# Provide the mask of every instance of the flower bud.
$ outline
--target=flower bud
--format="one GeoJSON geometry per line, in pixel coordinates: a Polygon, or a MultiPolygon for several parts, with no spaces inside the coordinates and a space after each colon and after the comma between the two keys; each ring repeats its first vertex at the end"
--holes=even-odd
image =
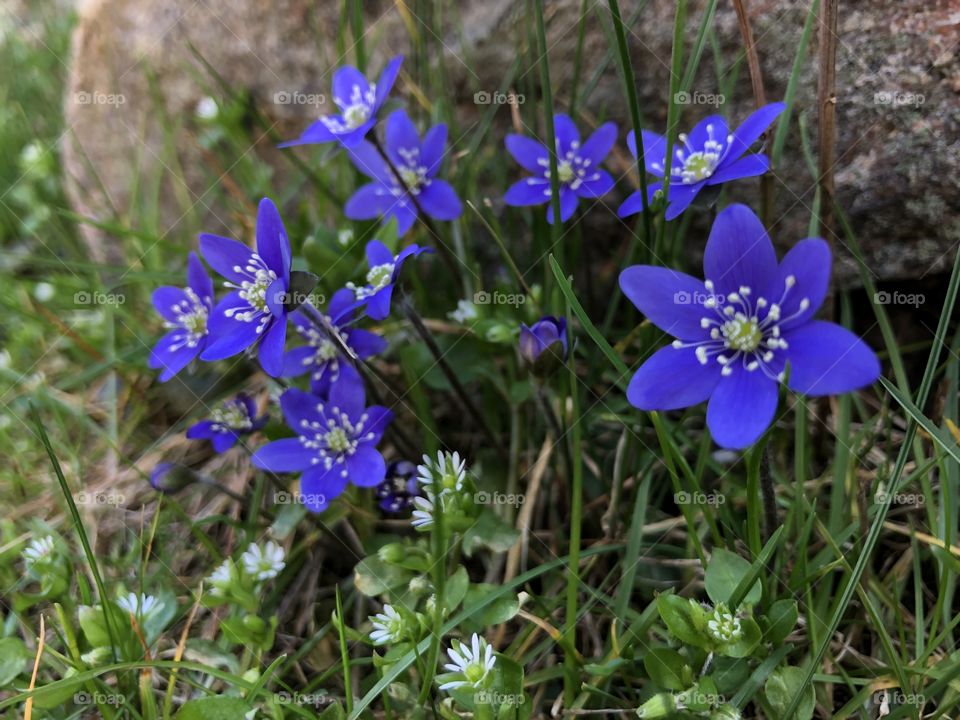
{"type": "Polygon", "coordinates": [[[403,561],[407,555],[404,546],[400,543],[390,543],[378,549],[378,555],[381,560],[386,563],[395,564],[403,561]]]}
{"type": "Polygon", "coordinates": [[[665,718],[672,714],[676,709],[676,704],[674,696],[669,693],[658,693],[645,702],[636,712],[638,717],[646,719],[651,718],[665,718]]]}
{"type": "Polygon", "coordinates": [[[149,481],[153,488],[164,493],[175,493],[198,480],[197,474],[185,466],[176,463],[162,462],[157,464],[151,472],[149,481]]]}
{"type": "Polygon", "coordinates": [[[519,348],[521,356],[531,368],[534,374],[540,377],[546,377],[567,359],[568,353],[567,332],[566,318],[546,316],[531,326],[521,325],[519,341],[519,348]]]}

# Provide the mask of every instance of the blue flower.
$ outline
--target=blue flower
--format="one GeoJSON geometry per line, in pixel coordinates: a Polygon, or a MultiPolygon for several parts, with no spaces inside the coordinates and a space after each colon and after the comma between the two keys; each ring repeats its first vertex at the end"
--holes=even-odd
{"type": "Polygon", "coordinates": [[[815,237],[798,242],[779,263],[767,232],[753,212],[743,205],[731,205],[719,214],[711,230],[704,257],[705,282],[673,270],[651,266],[633,266],[622,272],[619,283],[624,293],[653,324],[678,340],[654,353],[634,374],[626,394],[632,405],[647,411],[680,409],[709,400],[706,420],[715,441],[722,447],[740,449],[755,443],[773,421],[778,399],[778,387],[789,363],[788,389],[814,397],[849,392],[873,383],[881,372],[875,353],[853,333],[834,323],[812,319],[826,296],[831,270],[831,254],[826,241],[815,237]]]}
{"type": "Polygon", "coordinates": [[[287,315],[286,302],[290,282],[291,254],[289,241],[277,208],[270,199],[264,198],[259,204],[256,227],[257,252],[253,252],[239,241],[210,234],[200,234],[201,252],[209,264],[228,280],[226,286],[235,289],[219,302],[210,321],[211,342],[201,356],[201,360],[212,361],[233,356],[255,345],[259,345],[259,360],[265,372],[274,378],[282,374],[287,315]]]}
{"type": "MultiPolygon", "coordinates": [[[[295,328],[307,344],[287,352],[284,361],[284,377],[294,377],[310,372],[311,391],[322,397],[326,397],[331,385],[345,375],[359,381],[359,373],[344,355],[339,343],[324,330],[319,328],[306,314],[296,311],[290,315],[295,328]]],[[[335,329],[343,343],[352,350],[359,359],[364,360],[385,351],[388,344],[382,337],[366,330],[349,327],[355,319],[357,307],[352,289],[343,288],[334,294],[327,309],[327,318],[330,328],[335,329]]]]}
{"type": "Polygon", "coordinates": [[[206,348],[209,338],[208,320],[213,308],[213,283],[195,253],[191,252],[188,260],[187,287],[183,288],[164,286],[156,289],[152,295],[153,304],[170,330],[157,342],[150,355],[149,366],[154,369],[163,368],[159,381],[165,382],[174,376],[206,348]]]}
{"type": "MultiPolygon", "coordinates": [[[[603,124],[581,145],[578,129],[568,115],[556,114],[554,119],[560,202],[561,223],[566,221],[574,214],[580,198],[597,198],[609,192],[614,186],[613,177],[599,167],[612,148],[617,136],[617,126],[611,122],[603,124]]],[[[517,206],[548,204],[547,219],[550,224],[554,223],[550,176],[550,160],[547,149],[543,144],[524,136],[511,134],[506,137],[505,144],[508,151],[521,166],[534,174],[513,184],[504,195],[506,205],[517,206]]]]}
{"type": "Polygon", "coordinates": [[[406,247],[394,256],[384,244],[377,240],[371,240],[366,247],[366,255],[369,267],[366,277],[366,285],[358,286],[348,282],[347,288],[356,292],[356,299],[366,305],[366,314],[374,320],[382,320],[389,316],[393,290],[403,265],[408,258],[417,256],[425,252],[434,252],[431,248],[421,247],[414,243],[406,247]]]}
{"type": "Polygon", "coordinates": [[[402,235],[410,229],[417,217],[417,204],[428,215],[437,220],[454,220],[462,214],[462,205],[454,189],[446,182],[436,178],[442,162],[447,136],[447,127],[443,123],[432,127],[421,140],[416,128],[403,110],[396,110],[387,118],[385,151],[390,162],[399,174],[399,179],[374,145],[365,141],[349,151],[350,159],[359,171],[374,181],[361,187],[347,200],[343,213],[352,220],[363,220],[382,217],[385,223],[392,217],[397,217],[398,234],[402,235]]]}
{"type": "MultiPolygon", "coordinates": [[[[761,175],[767,171],[769,164],[768,156],[761,154],[744,154],[785,108],[784,102],[768,104],[753,113],[731,134],[723,116],[710,116],[701,121],[689,135],[679,134],[680,145],[674,145],[674,158],[671,164],[671,175],[665,220],[672,220],[681,214],[703,188],[746,177],[761,175]]],[[[642,134],[645,167],[648,172],[662,179],[665,171],[667,141],[665,137],[643,129],[642,134]]],[[[627,198],[617,211],[621,218],[643,211],[640,191],[636,191],[627,198]]],[[[627,142],[633,157],[637,157],[636,132],[628,134],[627,142]]],[[[648,202],[652,201],[654,194],[662,189],[662,181],[648,185],[648,202]]]]}
{"type": "Polygon", "coordinates": [[[265,415],[257,419],[255,402],[246,394],[240,393],[235,397],[225,401],[213,411],[211,419],[198,422],[187,430],[186,435],[189,439],[210,439],[216,453],[222,453],[233,447],[239,440],[241,436],[255,432],[264,426],[269,418],[265,415]]]}
{"type": "Polygon", "coordinates": [[[529,327],[525,324],[521,324],[519,343],[520,354],[530,363],[536,362],[542,353],[549,348],[565,360],[568,353],[568,346],[566,330],[566,319],[561,317],[546,316],[529,327]]]}
{"type": "Polygon", "coordinates": [[[414,499],[420,495],[420,488],[417,478],[417,466],[411,462],[403,460],[391,462],[387,467],[385,479],[378,486],[376,492],[380,508],[386,513],[399,513],[409,509],[413,506],[414,499]]]}
{"type": "Polygon", "coordinates": [[[322,116],[305,130],[298,139],[282,143],[282,147],[338,141],[346,148],[356,147],[376,123],[378,112],[384,103],[395,82],[403,57],[399,56],[392,59],[383,70],[376,84],[371,84],[361,72],[352,66],[341,66],[333,75],[333,100],[342,112],[322,116]]]}
{"type": "Polygon", "coordinates": [[[348,482],[361,487],[374,487],[384,480],[387,465],[376,447],[394,413],[382,406],[366,407],[363,385],[344,378],[331,387],[329,399],[325,401],[312,394],[290,388],[281,396],[280,403],[287,423],[299,436],[275,441],[260,448],[251,458],[255,467],[274,472],[301,472],[300,491],[305,505],[313,512],[320,512],[326,509],[331,501],[343,492],[348,482]]]}

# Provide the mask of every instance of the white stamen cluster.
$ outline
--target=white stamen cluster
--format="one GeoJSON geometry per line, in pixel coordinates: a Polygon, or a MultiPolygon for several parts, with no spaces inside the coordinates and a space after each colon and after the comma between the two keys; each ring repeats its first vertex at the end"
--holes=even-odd
{"type": "Polygon", "coordinates": [[[246,266],[233,266],[233,272],[246,275],[246,279],[242,280],[239,285],[232,282],[224,283],[227,287],[238,289],[240,297],[248,303],[247,307],[242,306],[227,309],[225,313],[227,317],[243,322],[258,322],[257,333],[262,333],[269,321],[272,314],[267,301],[266,294],[268,288],[277,278],[276,273],[268,267],[259,255],[252,253],[246,266]]]}
{"type": "Polygon", "coordinates": [[[759,369],[772,379],[783,381],[783,372],[775,373],[769,366],[778,351],[787,349],[788,343],[781,335],[781,325],[803,314],[811,306],[808,298],[801,298],[796,312],[786,317],[782,317],[782,307],[797,279],[792,275],[785,278],[783,295],[773,304],[763,297],[753,298],[753,290],[745,285],[725,296],[715,294],[715,284],[710,280],[705,280],[705,287],[710,294],[703,306],[713,313],[701,318],[701,327],[709,332],[709,340],[686,342],[678,339],[673,342],[673,348],[695,348],[696,357],[702,365],[706,365],[713,359],[722,366],[721,375],[731,375],[735,363],[739,361],[744,369],[751,372],[759,369]]]}
{"type": "Polygon", "coordinates": [[[357,300],[363,300],[372,296],[388,285],[392,282],[395,266],[395,262],[374,265],[368,271],[366,276],[367,286],[358,286],[351,282],[346,283],[346,287],[354,291],[357,300]]]}
{"type": "Polygon", "coordinates": [[[326,420],[322,421],[302,419],[299,428],[299,440],[304,447],[316,453],[310,462],[314,465],[323,463],[324,469],[329,470],[335,463],[341,466],[341,476],[346,477],[347,471],[344,460],[353,455],[361,442],[374,440],[374,432],[365,432],[365,428],[370,416],[364,412],[355,423],[351,421],[348,415],[337,407],[319,401],[316,406],[317,412],[326,420]]]}
{"type": "MultiPolygon", "coordinates": [[[[319,380],[329,365],[335,380],[338,375],[338,366],[339,352],[337,344],[327,334],[311,324],[303,327],[298,328],[300,334],[308,344],[315,349],[314,355],[305,357],[302,362],[304,366],[316,366],[311,376],[313,380],[319,380]]],[[[334,324],[330,317],[326,316],[324,325],[328,328],[336,329],[342,341],[346,344],[346,336],[334,324]]]]}
{"type": "Polygon", "coordinates": [[[248,412],[246,404],[239,398],[234,398],[224,402],[212,412],[211,419],[213,423],[213,429],[219,431],[246,431],[252,429],[253,421],[248,412]]]}
{"type": "Polygon", "coordinates": [[[710,635],[715,641],[725,643],[733,642],[742,636],[742,630],[740,622],[728,609],[724,603],[719,603],[709,617],[707,624],[707,630],[710,635]]]}
{"type": "Polygon", "coordinates": [[[373,627],[372,631],[369,636],[374,645],[384,645],[390,643],[397,643],[401,641],[405,632],[405,624],[403,618],[391,604],[385,604],[382,612],[369,618],[373,627]]]}
{"type": "Polygon", "coordinates": [[[376,83],[370,83],[368,89],[364,94],[359,85],[353,84],[349,98],[334,98],[341,109],[341,118],[334,115],[321,116],[320,120],[329,131],[334,134],[343,134],[357,129],[370,119],[376,99],[376,83]]]}
{"type": "Polygon", "coordinates": [[[192,288],[188,287],[183,289],[187,298],[169,308],[175,317],[175,321],[165,321],[165,326],[169,329],[181,329],[185,331],[179,335],[177,343],[171,346],[172,351],[178,350],[184,347],[196,347],[200,340],[208,334],[208,320],[211,309],[209,303],[200,298],[192,288]]]}
{"type": "Polygon", "coordinates": [[[265,581],[275,577],[285,568],[285,553],[282,547],[272,541],[268,541],[263,548],[252,542],[241,556],[241,563],[246,573],[257,581],[265,581]]]}
{"type": "MultiPolygon", "coordinates": [[[[575,191],[579,189],[583,183],[600,179],[600,173],[593,168],[591,159],[581,157],[578,153],[580,143],[572,142],[569,149],[560,157],[558,153],[557,172],[557,177],[561,185],[564,185],[575,191]]],[[[528,183],[532,185],[545,184],[543,192],[548,198],[551,194],[550,180],[551,174],[549,157],[537,158],[537,164],[544,169],[542,178],[533,177],[528,179],[528,183]]]]}
{"type": "Polygon", "coordinates": [[[420,163],[420,148],[399,148],[395,151],[400,157],[402,161],[397,168],[400,178],[393,177],[394,185],[392,192],[395,197],[401,197],[407,190],[411,195],[418,196],[422,190],[430,185],[431,181],[428,177],[428,168],[420,163]]]}
{"type": "Polygon", "coordinates": [[[440,685],[440,690],[449,690],[467,686],[476,689],[480,689],[484,687],[496,664],[496,660],[493,649],[484,638],[480,637],[476,632],[472,634],[470,645],[457,640],[447,651],[447,655],[452,662],[444,665],[444,669],[455,674],[455,679],[449,680],[440,685]]]}
{"type": "MultiPolygon", "coordinates": [[[[688,135],[684,133],[679,134],[678,138],[683,146],[675,149],[675,156],[676,162],[671,164],[671,180],[678,180],[684,184],[695,184],[711,177],[729,152],[734,138],[732,134],[726,136],[725,141],[714,139],[715,127],[709,123],[706,127],[708,139],[704,141],[702,148],[695,148],[691,145],[688,135]]],[[[651,163],[651,168],[663,173],[666,163],[665,158],[660,162],[651,163]]]]}

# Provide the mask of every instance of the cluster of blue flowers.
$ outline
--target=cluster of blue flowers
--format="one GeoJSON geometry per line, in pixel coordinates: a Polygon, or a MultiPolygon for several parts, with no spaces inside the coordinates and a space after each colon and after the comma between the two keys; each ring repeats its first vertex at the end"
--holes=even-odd
{"type": "MultiPolygon", "coordinates": [[[[394,414],[385,407],[368,405],[358,364],[387,350],[386,339],[357,325],[366,317],[378,321],[389,317],[393,295],[405,262],[433,250],[411,243],[396,254],[376,238],[365,245],[369,269],[362,283],[349,283],[334,293],[324,311],[313,305],[292,267],[291,244],[276,205],[265,197],[257,209],[255,250],[232,238],[201,234],[200,255],[223,279],[228,292],[216,302],[213,283],[197,254],[189,254],[186,287],[158,287],[152,301],[169,330],[151,352],[150,364],[166,382],[195,359],[214,362],[254,351],[265,374],[282,381],[308,375],[307,390],[289,386],[280,398],[281,412],[293,436],[272,441],[253,452],[254,466],[272,472],[298,474],[307,507],[319,513],[349,485],[378,488],[381,508],[393,512],[408,508],[416,492],[404,461],[387,464],[377,447],[394,414]],[[290,323],[297,343],[288,348],[290,323]]],[[[800,241],[779,264],[764,226],[748,208],[734,204],[719,212],[707,243],[702,281],[667,268],[634,265],[620,275],[622,291],[653,324],[677,340],[647,358],[631,381],[627,395],[630,403],[644,410],[672,410],[708,401],[707,421],[715,441],[725,447],[742,448],[754,443],[773,422],[780,383],[787,379],[791,390],[813,396],[846,392],[873,382],[881,371],[875,355],[860,339],[838,325],[812,319],[827,294],[831,260],[828,244],[817,238],[800,241]]],[[[431,126],[422,136],[403,109],[386,117],[382,141],[375,136],[380,114],[403,60],[391,60],[374,84],[352,66],[335,72],[332,93],[340,112],[320,118],[286,146],[338,142],[356,168],[370,179],[347,200],[343,213],[349,219],[394,221],[401,236],[417,221],[453,221],[464,212],[453,186],[439,177],[447,140],[446,125],[431,126]]],[[[706,188],[768,171],[769,159],[748,150],[785,108],[781,102],[758,109],[731,133],[723,117],[711,115],[679,139],[668,159],[666,138],[645,130],[640,131],[645,169],[660,180],[649,185],[646,203],[637,190],[620,205],[619,215],[626,218],[661,199],[665,222],[680,216],[706,188]]],[[[581,199],[601,198],[615,187],[614,177],[601,166],[617,141],[617,127],[608,121],[584,141],[570,116],[554,116],[560,223],[571,219],[581,199]]],[[[508,206],[542,205],[552,201],[551,152],[541,143],[520,135],[507,135],[505,148],[529,175],[512,184],[503,199],[508,206]]],[[[222,453],[267,423],[251,398],[241,394],[215,410],[212,417],[189,428],[188,437],[208,440],[222,453]]],[[[535,371],[566,359],[569,351],[567,319],[549,316],[519,330],[519,353],[535,371]]],[[[637,132],[626,137],[630,152],[637,157],[637,132]]],[[[545,217],[555,223],[552,206],[545,217]]]]}

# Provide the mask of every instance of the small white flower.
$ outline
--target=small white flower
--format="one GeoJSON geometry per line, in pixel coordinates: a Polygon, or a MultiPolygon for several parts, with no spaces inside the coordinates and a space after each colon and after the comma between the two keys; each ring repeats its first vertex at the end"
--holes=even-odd
{"type": "Polygon", "coordinates": [[[241,556],[241,561],[246,573],[258,581],[265,581],[276,577],[285,566],[284,558],[285,554],[283,549],[271,540],[262,548],[254,543],[250,544],[248,548],[241,556]]]}
{"type": "Polygon", "coordinates": [[[34,288],[34,296],[37,301],[42,302],[47,302],[53,298],[55,293],[55,289],[53,285],[47,282],[39,282],[34,288]]]}
{"type": "Polygon", "coordinates": [[[719,603],[709,617],[707,624],[708,632],[713,639],[719,642],[728,643],[739,639],[742,635],[742,630],[740,622],[727,608],[724,603],[719,603]]]}
{"type": "Polygon", "coordinates": [[[138,594],[132,592],[124,596],[119,597],[116,604],[124,611],[141,617],[145,617],[159,610],[163,607],[164,603],[151,595],[138,594]]]}
{"type": "Polygon", "coordinates": [[[471,320],[475,320],[478,316],[476,305],[470,299],[462,299],[458,301],[456,310],[452,312],[448,313],[448,317],[456,322],[463,324],[471,320]]]}
{"type": "Polygon", "coordinates": [[[354,237],[354,233],[352,228],[345,228],[338,231],[337,236],[337,240],[341,246],[347,246],[352,243],[354,237]]]}
{"type": "Polygon", "coordinates": [[[46,537],[32,540],[22,554],[24,561],[28,568],[31,568],[50,559],[54,551],[54,541],[52,536],[44,536],[46,537]]]}
{"type": "Polygon", "coordinates": [[[414,508],[411,518],[411,523],[414,528],[419,529],[425,529],[431,527],[434,521],[433,515],[434,509],[434,503],[432,498],[417,496],[414,500],[414,508]]]}
{"type": "Polygon", "coordinates": [[[231,574],[232,566],[229,559],[220,564],[206,580],[211,586],[211,594],[217,596],[222,596],[231,583],[231,574]]]}
{"type": "Polygon", "coordinates": [[[451,453],[439,451],[435,462],[426,453],[423,457],[423,463],[417,467],[418,481],[436,494],[442,494],[462,491],[466,474],[465,465],[465,460],[461,458],[458,452],[451,453]]]}
{"type": "Polygon", "coordinates": [[[401,642],[405,629],[403,618],[389,603],[383,606],[383,612],[369,618],[374,629],[370,634],[371,641],[376,645],[401,642]]]}
{"type": "Polygon", "coordinates": [[[468,686],[477,689],[483,687],[495,666],[496,662],[492,646],[487,643],[485,639],[474,633],[469,646],[460,641],[454,641],[456,647],[452,646],[447,650],[447,654],[452,662],[444,665],[444,669],[454,674],[456,679],[450,680],[440,685],[440,690],[448,690],[468,686]]]}
{"type": "Polygon", "coordinates": [[[219,112],[219,108],[217,102],[211,97],[208,96],[201,99],[196,106],[196,115],[203,120],[210,120],[216,117],[219,112]]]}

